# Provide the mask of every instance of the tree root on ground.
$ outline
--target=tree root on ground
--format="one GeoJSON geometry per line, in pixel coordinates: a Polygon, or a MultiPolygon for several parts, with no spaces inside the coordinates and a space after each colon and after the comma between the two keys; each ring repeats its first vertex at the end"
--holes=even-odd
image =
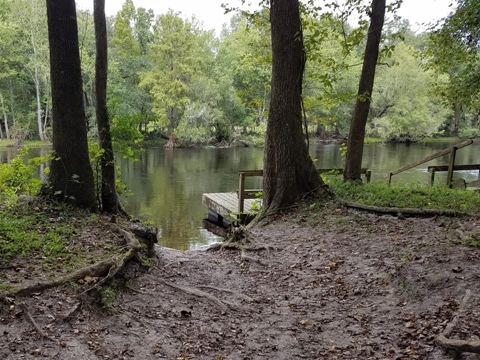
{"type": "Polygon", "coordinates": [[[443,332],[437,336],[436,341],[437,345],[445,350],[449,350],[458,353],[468,352],[471,353],[480,353],[480,341],[470,341],[454,339],[449,339],[448,337],[452,332],[457,324],[460,317],[464,311],[467,304],[471,296],[471,291],[467,289],[465,295],[452,321],[448,324],[443,332]]]}
{"type": "Polygon", "coordinates": [[[452,210],[423,209],[411,208],[385,207],[381,207],[365,205],[357,203],[350,202],[339,200],[339,203],[346,207],[372,212],[379,214],[387,214],[396,215],[400,214],[404,216],[421,216],[425,217],[434,216],[447,216],[451,217],[464,216],[472,216],[471,214],[452,210]]]}
{"type": "Polygon", "coordinates": [[[54,280],[50,281],[31,284],[21,286],[16,290],[9,294],[12,296],[25,296],[37,292],[39,292],[62,285],[66,283],[73,282],[83,279],[88,276],[94,278],[105,277],[92,287],[84,291],[81,295],[90,291],[104,284],[112,279],[120,270],[124,268],[128,261],[138,254],[142,247],[139,241],[131,235],[132,234],[116,226],[118,231],[123,235],[126,241],[127,252],[117,257],[111,258],[81,269],[54,280]]]}
{"type": "Polygon", "coordinates": [[[28,310],[28,309],[25,303],[21,302],[18,306],[19,306],[26,320],[30,322],[38,333],[44,338],[49,340],[53,342],[56,342],[56,340],[47,335],[37,324],[28,310]]]}
{"type": "Polygon", "coordinates": [[[248,261],[253,262],[266,267],[268,266],[268,264],[264,262],[260,259],[259,259],[246,255],[244,249],[242,249],[241,252],[241,259],[245,261],[248,261]]]}
{"type": "Polygon", "coordinates": [[[246,295],[230,289],[220,288],[218,288],[213,286],[203,285],[205,286],[200,286],[200,288],[215,290],[219,292],[225,292],[230,293],[248,302],[252,302],[255,300],[254,299],[246,295]]]}
{"type": "Polygon", "coordinates": [[[208,293],[194,288],[177,285],[164,281],[160,281],[164,284],[170,287],[198,297],[203,297],[207,299],[211,302],[218,306],[222,311],[223,312],[227,312],[228,308],[226,304],[216,297],[208,293]]]}

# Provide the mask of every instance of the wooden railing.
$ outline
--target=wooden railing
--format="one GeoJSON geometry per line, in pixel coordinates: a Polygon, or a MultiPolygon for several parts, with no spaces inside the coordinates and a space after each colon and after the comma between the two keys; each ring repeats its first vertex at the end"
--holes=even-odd
{"type": "Polygon", "coordinates": [[[244,199],[252,199],[256,198],[256,193],[263,191],[260,189],[245,189],[245,178],[255,176],[263,176],[263,170],[247,170],[239,172],[239,179],[238,202],[238,212],[241,214],[244,210],[244,199]]]}
{"type": "Polygon", "coordinates": [[[455,161],[456,151],[473,143],[473,140],[468,140],[463,142],[462,142],[444,150],[436,153],[425,158],[421,160],[417,161],[395,170],[389,173],[388,178],[388,184],[391,184],[392,176],[396,175],[405,171],[432,160],[445,155],[450,154],[447,177],[447,185],[451,184],[453,177],[454,165],[455,161]]]}
{"type": "MultiPolygon", "coordinates": [[[[238,212],[241,214],[244,210],[244,199],[253,199],[257,198],[257,194],[263,190],[261,189],[245,189],[245,181],[246,177],[263,176],[263,170],[246,170],[242,171],[239,171],[239,179],[238,202],[238,212]]],[[[329,173],[333,175],[339,175],[343,173],[343,169],[333,168],[328,169],[317,169],[319,174],[329,173]]],[[[362,167],[361,172],[366,178],[366,182],[369,183],[371,179],[371,170],[362,167]]]]}
{"type": "MultiPolygon", "coordinates": [[[[435,174],[437,172],[443,172],[451,170],[449,165],[438,165],[436,166],[430,166],[428,167],[428,171],[430,174],[430,184],[432,185],[434,184],[435,174]]],[[[480,180],[480,164],[469,164],[467,165],[454,165],[453,167],[453,171],[478,170],[478,180],[480,180]]],[[[447,183],[450,185],[451,181],[447,183]]]]}

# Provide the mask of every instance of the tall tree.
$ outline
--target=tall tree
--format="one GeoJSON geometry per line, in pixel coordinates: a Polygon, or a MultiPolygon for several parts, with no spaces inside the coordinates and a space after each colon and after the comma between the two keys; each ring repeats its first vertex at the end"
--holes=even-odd
{"type": "Polygon", "coordinates": [[[302,129],[302,82],[306,59],[303,44],[303,38],[299,12],[299,0],[273,0],[271,6],[272,71],[271,98],[268,119],[264,159],[263,200],[268,212],[273,212],[291,206],[307,195],[314,196],[325,196],[328,192],[319,176],[309,155],[302,129]]]}
{"type": "Polygon", "coordinates": [[[188,94],[192,78],[201,67],[203,59],[199,55],[201,50],[198,45],[201,33],[195,20],[190,21],[184,20],[176,13],[171,11],[158,17],[154,26],[154,40],[151,46],[151,58],[154,65],[153,69],[142,74],[141,86],[148,90],[153,100],[153,111],[158,117],[162,127],[166,127],[169,140],[165,147],[170,148],[178,146],[175,137],[175,131],[184,112],[189,99],[188,94]]]}
{"type": "Polygon", "coordinates": [[[74,205],[96,211],[97,205],[95,197],[93,173],[89,160],[85,111],[83,105],[82,82],[78,41],[78,32],[76,16],[75,0],[47,0],[47,10],[50,56],[52,93],[53,131],[53,148],[56,158],[52,160],[49,180],[53,194],[74,205]]]}
{"type": "Polygon", "coordinates": [[[119,209],[118,198],[116,189],[114,156],[106,101],[108,61],[107,38],[105,10],[105,0],[94,0],[94,16],[96,47],[95,81],[96,97],[96,117],[99,137],[100,147],[103,151],[101,158],[101,207],[104,212],[117,213],[119,209]]]}
{"type": "Polygon", "coordinates": [[[28,52],[28,62],[26,65],[35,86],[36,110],[36,115],[38,134],[41,141],[46,141],[43,117],[44,112],[42,107],[44,87],[48,87],[48,55],[47,36],[45,26],[45,17],[46,13],[45,4],[36,0],[23,0],[15,2],[15,14],[18,18],[19,24],[25,36],[28,36],[29,42],[28,47],[24,50],[28,52]]]}
{"type": "Polygon", "coordinates": [[[448,82],[437,84],[436,89],[448,104],[456,111],[449,127],[451,135],[460,130],[472,131],[476,134],[480,133],[480,106],[478,100],[480,93],[480,3],[475,0],[456,0],[457,8],[446,17],[437,23],[430,34],[429,44],[423,55],[429,67],[441,73],[447,74],[449,78],[448,82]]]}
{"type": "Polygon", "coordinates": [[[347,144],[347,149],[344,173],[344,180],[353,181],[361,181],[361,167],[363,154],[365,131],[366,124],[369,112],[375,76],[375,72],[379,54],[379,49],[384,21],[386,8],[386,0],[372,0],[372,9],[370,13],[371,18],[369,27],[363,64],[358,91],[355,109],[351,123],[347,144]]]}

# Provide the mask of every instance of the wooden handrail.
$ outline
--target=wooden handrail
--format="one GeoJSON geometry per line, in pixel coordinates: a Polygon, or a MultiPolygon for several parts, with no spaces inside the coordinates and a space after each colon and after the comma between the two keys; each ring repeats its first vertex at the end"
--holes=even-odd
{"type": "Polygon", "coordinates": [[[400,173],[432,160],[450,153],[451,155],[450,159],[450,163],[454,163],[456,150],[457,150],[472,144],[474,140],[469,140],[462,142],[446,149],[431,155],[421,160],[412,163],[390,172],[388,178],[388,183],[391,184],[392,176],[400,173]]]}
{"type": "MultiPolygon", "coordinates": [[[[433,185],[434,183],[435,176],[435,172],[442,172],[449,171],[450,167],[449,165],[436,165],[434,166],[428,166],[427,170],[430,174],[430,184],[433,185]]],[[[478,170],[478,180],[480,180],[480,164],[464,164],[462,165],[454,165],[452,169],[452,171],[473,170],[478,170]]],[[[451,180],[447,183],[450,184],[451,180]]]]}
{"type": "MultiPolygon", "coordinates": [[[[257,170],[243,170],[239,171],[239,179],[238,202],[238,212],[241,214],[244,210],[244,203],[245,199],[252,199],[256,198],[256,193],[263,191],[260,189],[245,189],[245,178],[253,176],[263,176],[263,169],[257,170]]],[[[343,168],[330,168],[328,169],[317,169],[318,173],[321,174],[331,172],[335,174],[343,174],[343,168]]],[[[361,168],[361,173],[365,175],[367,183],[369,183],[371,179],[371,170],[365,168],[361,168]]]]}
{"type": "Polygon", "coordinates": [[[240,214],[243,213],[244,209],[244,201],[247,197],[246,198],[245,187],[245,177],[250,176],[263,176],[263,170],[241,170],[243,171],[239,171],[239,181],[238,202],[238,211],[240,214]]]}

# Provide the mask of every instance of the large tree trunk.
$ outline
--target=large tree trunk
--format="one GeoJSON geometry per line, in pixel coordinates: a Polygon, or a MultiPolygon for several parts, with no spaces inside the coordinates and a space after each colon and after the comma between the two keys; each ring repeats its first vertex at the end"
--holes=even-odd
{"type": "Polygon", "coordinates": [[[374,83],[375,73],[379,52],[379,47],[385,15],[386,0],[372,0],[371,22],[368,31],[367,42],[362,70],[355,109],[351,123],[347,144],[347,149],[344,173],[344,180],[355,181],[361,181],[361,169],[363,153],[365,132],[366,124],[370,107],[371,99],[374,83]]]}
{"type": "Polygon", "coordinates": [[[78,33],[75,4],[75,0],[47,0],[47,10],[51,69],[53,149],[56,157],[51,164],[50,180],[51,190],[55,196],[60,198],[77,206],[96,211],[97,207],[95,196],[93,174],[89,160],[85,111],[83,106],[81,70],[78,43],[78,33]]]}
{"type": "Polygon", "coordinates": [[[105,0],[94,0],[94,15],[96,48],[95,80],[96,102],[96,117],[100,144],[100,148],[104,151],[101,158],[101,171],[102,175],[101,194],[101,204],[103,212],[117,213],[119,210],[118,198],[116,190],[115,171],[114,156],[106,102],[107,78],[108,59],[107,56],[107,39],[105,9],[105,0]]]}
{"type": "Polygon", "coordinates": [[[264,159],[263,200],[268,212],[273,212],[291,206],[307,195],[323,196],[328,193],[311,160],[304,139],[302,128],[302,115],[301,100],[303,73],[306,59],[303,47],[302,31],[299,14],[299,0],[274,0],[271,5],[272,69],[271,98],[268,119],[264,159]]]}

